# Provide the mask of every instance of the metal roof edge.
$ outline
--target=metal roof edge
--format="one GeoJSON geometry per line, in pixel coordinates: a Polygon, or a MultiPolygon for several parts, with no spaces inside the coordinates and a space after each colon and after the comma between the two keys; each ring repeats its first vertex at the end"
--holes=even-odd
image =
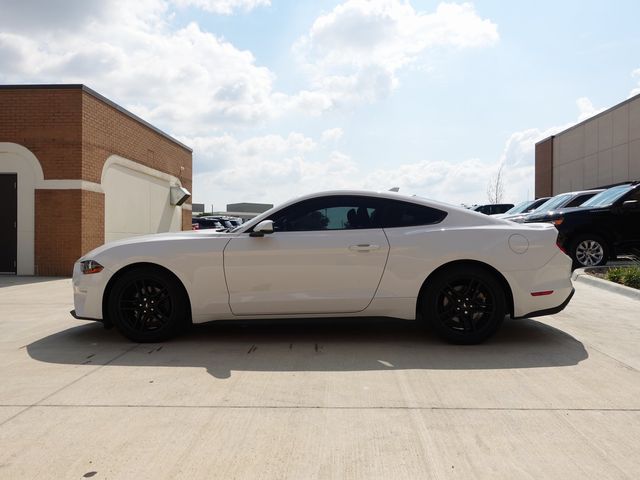
{"type": "Polygon", "coordinates": [[[620,102],[605,110],[583,120],[563,130],[540,141],[535,144],[541,143],[551,138],[557,137],[583,125],[607,114],[613,111],[622,106],[630,103],[636,100],[640,100],[640,94],[637,94],[620,102]]]}

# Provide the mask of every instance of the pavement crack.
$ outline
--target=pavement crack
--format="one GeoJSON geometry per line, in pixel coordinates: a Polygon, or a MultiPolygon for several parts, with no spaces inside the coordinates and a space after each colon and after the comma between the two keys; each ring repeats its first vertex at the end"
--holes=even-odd
{"type": "MultiPolygon", "coordinates": [[[[359,410],[363,411],[370,410],[422,411],[472,411],[519,412],[600,412],[604,413],[629,412],[640,412],[640,408],[573,408],[517,407],[471,407],[413,406],[334,406],[310,405],[189,405],[151,404],[147,405],[137,404],[65,404],[40,403],[36,404],[5,404],[0,407],[53,408],[136,408],[142,409],[146,408],[163,409],[167,408],[184,409],[236,409],[295,410],[359,410]]],[[[23,412],[24,410],[16,414],[13,418],[23,412]]]]}

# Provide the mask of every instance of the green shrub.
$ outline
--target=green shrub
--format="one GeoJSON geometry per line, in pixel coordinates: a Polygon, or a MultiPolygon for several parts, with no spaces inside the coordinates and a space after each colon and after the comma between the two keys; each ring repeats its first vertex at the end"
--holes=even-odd
{"type": "Polygon", "coordinates": [[[633,288],[640,289],[640,267],[633,266],[629,267],[617,267],[609,269],[606,274],[606,278],[611,281],[625,285],[633,288]]]}
{"type": "Polygon", "coordinates": [[[606,274],[606,278],[610,281],[617,283],[622,283],[622,281],[624,274],[624,270],[626,270],[622,267],[616,267],[609,269],[606,274]]]}
{"type": "Polygon", "coordinates": [[[640,268],[636,267],[630,267],[624,278],[624,284],[628,286],[633,288],[640,289],[640,268]]]}

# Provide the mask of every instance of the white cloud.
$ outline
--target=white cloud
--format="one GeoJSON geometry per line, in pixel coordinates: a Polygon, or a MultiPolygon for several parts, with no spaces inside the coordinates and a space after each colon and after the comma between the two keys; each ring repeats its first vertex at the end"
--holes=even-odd
{"type": "Polygon", "coordinates": [[[196,156],[197,173],[194,177],[193,186],[194,201],[215,205],[217,209],[225,207],[224,202],[229,203],[240,201],[280,202],[297,195],[313,191],[351,187],[350,177],[358,169],[349,156],[337,151],[318,151],[318,144],[312,139],[301,134],[292,132],[287,136],[269,135],[240,140],[231,135],[216,137],[189,139],[190,144],[198,151],[208,153],[196,156]]]}
{"type": "MultiPolygon", "coordinates": [[[[238,140],[234,135],[226,134],[221,136],[181,137],[182,141],[194,148],[194,156],[195,170],[201,173],[214,172],[218,175],[223,171],[232,172],[248,178],[262,168],[265,163],[272,167],[280,159],[287,157],[299,157],[316,149],[316,141],[297,132],[291,132],[285,137],[275,134],[254,137],[244,140],[238,140]]],[[[275,167],[275,171],[281,171],[280,167],[275,167]]]]}
{"type": "Polygon", "coordinates": [[[322,132],[321,137],[322,141],[325,142],[334,142],[338,140],[342,137],[344,132],[341,128],[332,128],[326,130],[322,132]]]}
{"type": "Polygon", "coordinates": [[[222,38],[203,30],[196,22],[176,30],[171,5],[190,5],[224,13],[269,4],[267,0],[88,0],[72,0],[69,15],[62,15],[59,6],[35,0],[26,0],[6,6],[0,19],[0,83],[85,83],[149,121],[175,135],[206,135],[241,126],[262,125],[285,114],[318,115],[328,109],[346,107],[362,102],[371,102],[388,95],[398,84],[396,70],[416,60],[425,49],[438,46],[466,47],[492,44],[498,39],[495,24],[480,18],[469,4],[442,4],[431,14],[416,12],[409,3],[389,0],[369,2],[350,0],[315,20],[308,34],[298,41],[296,50],[302,53],[309,74],[307,87],[288,95],[274,90],[275,76],[268,68],[258,65],[251,52],[241,50],[222,38]],[[368,29],[383,35],[369,42],[368,29]],[[42,15],[32,15],[36,8],[42,15]]]}
{"type": "Polygon", "coordinates": [[[582,121],[587,119],[598,114],[607,108],[595,108],[592,103],[590,99],[586,97],[581,97],[576,100],[576,104],[579,110],[578,121],[582,121]]]}
{"type": "Polygon", "coordinates": [[[441,47],[458,48],[485,47],[495,44],[499,37],[496,25],[489,20],[480,18],[471,4],[441,3],[433,13],[418,12],[407,2],[396,0],[349,0],[337,6],[329,13],[317,18],[307,34],[300,38],[294,46],[294,51],[304,63],[313,80],[313,89],[301,92],[295,99],[303,109],[324,109],[346,105],[361,101],[370,102],[388,95],[398,84],[397,72],[402,68],[414,63],[430,49],[441,47]]]}
{"type": "MultiPolygon", "coordinates": [[[[177,30],[170,27],[167,3],[161,0],[130,2],[123,0],[105,0],[105,2],[88,2],[82,14],[85,22],[77,25],[75,29],[68,28],[32,29],[22,23],[0,20],[0,83],[85,83],[125,106],[149,121],[176,134],[201,134],[234,125],[253,125],[272,118],[280,111],[281,96],[273,91],[274,74],[268,69],[257,65],[252,53],[238,49],[228,42],[202,30],[195,22],[177,30]]],[[[13,11],[13,17],[22,18],[22,13],[13,11]]]]}
{"type": "MultiPolygon", "coordinates": [[[[487,203],[487,185],[499,167],[503,164],[504,201],[517,203],[534,197],[535,143],[576,124],[570,123],[548,128],[532,128],[512,133],[506,140],[501,156],[495,160],[471,158],[460,161],[433,161],[426,159],[421,161],[377,168],[372,171],[365,164],[342,152],[322,150],[325,140],[335,134],[332,129],[322,132],[323,144],[298,133],[292,133],[287,136],[268,135],[241,141],[230,135],[213,138],[184,140],[196,147],[197,152],[208,152],[199,171],[210,170],[206,173],[194,175],[194,201],[217,204],[216,208],[225,208],[221,201],[258,201],[276,204],[298,195],[323,190],[352,188],[375,190],[386,190],[397,185],[402,193],[414,194],[455,204],[487,203]]],[[[578,121],[586,114],[601,111],[594,107],[588,98],[580,98],[575,102],[578,109],[578,121]]]]}
{"type": "MultiPolygon", "coordinates": [[[[398,185],[403,193],[416,194],[457,204],[461,202],[474,203],[486,201],[486,186],[497,164],[472,158],[456,163],[441,161],[424,161],[381,168],[370,171],[343,152],[335,151],[325,152],[313,139],[293,132],[287,137],[269,135],[241,141],[230,135],[211,138],[195,138],[187,141],[199,152],[208,152],[204,158],[201,153],[196,155],[196,170],[201,173],[194,175],[194,201],[215,205],[217,209],[225,208],[223,202],[252,201],[279,203],[295,196],[320,190],[351,189],[387,190],[398,185]]],[[[528,190],[531,197],[533,168],[532,163],[533,143],[547,132],[532,130],[513,135],[507,142],[502,159],[506,164],[505,173],[509,198],[524,199],[528,190]]]]}
{"type": "Polygon", "coordinates": [[[239,10],[247,12],[261,6],[271,6],[271,0],[172,0],[170,1],[179,7],[187,7],[192,6],[211,13],[227,15],[233,14],[235,11],[239,10]]]}

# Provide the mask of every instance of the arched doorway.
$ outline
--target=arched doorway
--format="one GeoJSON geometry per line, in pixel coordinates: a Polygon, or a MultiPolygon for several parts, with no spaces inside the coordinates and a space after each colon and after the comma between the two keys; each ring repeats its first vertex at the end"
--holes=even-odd
{"type": "MultiPolygon", "coordinates": [[[[15,256],[15,270],[7,273],[16,273],[20,275],[34,275],[35,213],[35,189],[44,182],[43,172],[39,161],[31,151],[18,144],[6,142],[0,142],[0,174],[6,175],[5,180],[12,176],[15,180],[15,188],[16,204],[6,207],[15,208],[15,212],[8,212],[8,217],[15,214],[16,227],[14,232],[2,231],[0,235],[16,235],[15,251],[7,254],[15,256]]],[[[14,180],[9,180],[5,183],[10,184],[14,180]]]]}

